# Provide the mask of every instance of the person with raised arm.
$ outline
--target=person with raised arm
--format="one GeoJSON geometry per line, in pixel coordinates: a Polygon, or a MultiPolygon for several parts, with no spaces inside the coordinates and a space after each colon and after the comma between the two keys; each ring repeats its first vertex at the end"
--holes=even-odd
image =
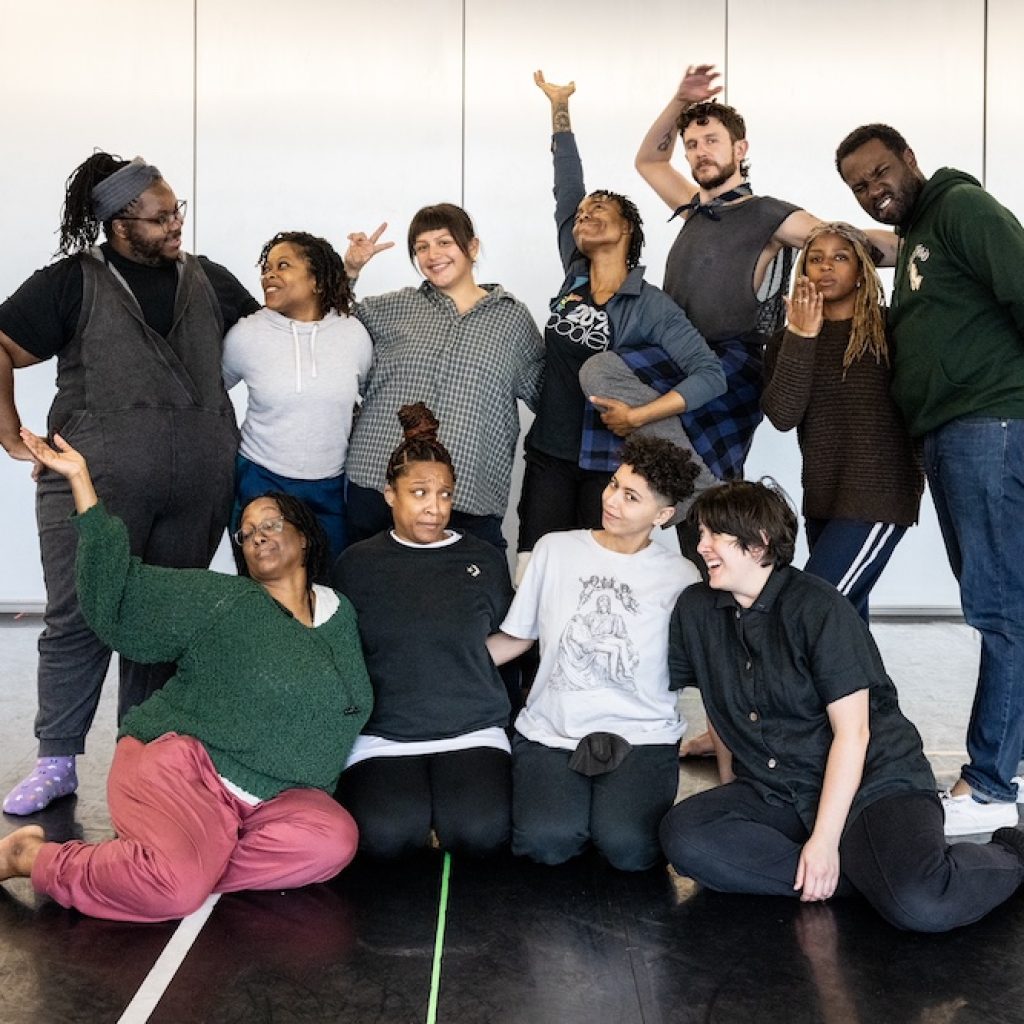
{"type": "Polygon", "coordinates": [[[163,687],[124,716],[108,781],[108,803],[116,838],[97,843],[46,843],[42,828],[30,824],[0,840],[0,879],[30,876],[34,890],[89,915],[123,921],[162,921],[195,912],[210,894],[250,889],[286,889],[326,880],[342,869],[355,854],[358,832],[351,816],[331,798],[345,760],[373,702],[352,606],[331,589],[312,582],[324,569],[328,542],[314,515],[299,501],[279,492],[256,498],[245,507],[234,541],[243,548],[246,576],[148,566],[130,554],[127,526],[99,502],[85,458],[57,435],[55,449],[23,427],[20,438],[38,463],[67,481],[76,507],[72,525],[78,535],[77,580],[80,605],[90,626],[105,643],[141,663],[172,662],[176,671],[163,687]]]}
{"type": "MultiPolygon", "coordinates": [[[[544,344],[527,307],[498,284],[477,284],[474,270],[481,246],[466,210],[446,202],[417,210],[407,230],[408,255],[425,280],[418,286],[360,299],[353,309],[373,340],[373,361],[360,414],[352,432],[346,464],[348,490],[346,511],[350,543],[367,538],[392,526],[391,511],[384,498],[384,467],[402,437],[395,414],[402,405],[423,401],[443,423],[440,441],[449,449],[460,472],[460,488],[452,514],[452,527],[475,534],[504,550],[502,523],[508,504],[513,461],[520,431],[518,400],[535,409],[544,367],[544,344]]],[[[370,235],[354,231],[343,261],[353,283],[370,259],[394,244],[380,241],[385,223],[370,235]]]]}
{"type": "MultiPolygon", "coordinates": [[[[539,538],[552,531],[600,525],[601,499],[625,435],[637,430],[653,431],[689,449],[678,416],[720,395],[726,383],[719,362],[684,313],[662,291],[646,282],[639,262],[644,240],[642,222],[636,206],[624,195],[603,189],[586,193],[582,165],[571,126],[568,106],[576,84],[549,84],[540,70],[533,77],[551,105],[555,208],[558,245],[565,276],[546,323],[547,367],[536,418],[526,439],[526,469],[520,509],[519,553],[530,553],[539,538]]],[[[700,485],[715,481],[705,470],[700,485]]]]}
{"type": "MultiPolygon", "coordinates": [[[[646,133],[635,158],[636,170],[683,223],[666,262],[663,289],[679,304],[722,361],[728,383],[726,393],[685,417],[683,422],[698,454],[719,479],[740,479],[755,430],[762,418],[761,399],[764,343],[782,327],[793,251],[802,248],[820,219],[795,205],[772,197],[754,195],[750,184],[745,120],[735,108],[716,100],[723,89],[713,64],[689,65],[671,100],[646,133]],[[670,160],[680,137],[692,179],[675,168],[670,160]]],[[[895,238],[890,232],[872,232],[872,240],[891,264],[895,256],[895,238]]]]}

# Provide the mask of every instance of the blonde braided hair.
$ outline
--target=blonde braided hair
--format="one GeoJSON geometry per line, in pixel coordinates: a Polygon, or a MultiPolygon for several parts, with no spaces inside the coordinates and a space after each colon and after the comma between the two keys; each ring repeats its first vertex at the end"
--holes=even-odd
{"type": "Polygon", "coordinates": [[[804,275],[806,256],[812,242],[824,234],[835,234],[850,243],[859,262],[858,284],[849,342],[843,356],[844,380],[849,367],[868,353],[874,356],[876,363],[890,364],[885,325],[885,309],[883,289],[874,265],[873,252],[876,251],[867,237],[861,230],[845,222],[829,222],[820,224],[810,231],[797,263],[795,278],[804,275]]]}

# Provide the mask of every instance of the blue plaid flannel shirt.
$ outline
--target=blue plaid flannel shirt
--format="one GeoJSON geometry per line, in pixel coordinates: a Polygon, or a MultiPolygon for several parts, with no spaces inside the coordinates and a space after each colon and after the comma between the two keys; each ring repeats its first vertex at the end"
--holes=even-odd
{"type": "MultiPolygon", "coordinates": [[[[580,468],[605,472],[614,472],[620,464],[619,455],[625,439],[616,435],[605,427],[601,420],[599,411],[588,402],[585,407],[579,462],[580,468]]],[[[659,393],[664,394],[680,383],[684,375],[661,347],[652,345],[614,351],[633,372],[639,380],[659,393]]]]}

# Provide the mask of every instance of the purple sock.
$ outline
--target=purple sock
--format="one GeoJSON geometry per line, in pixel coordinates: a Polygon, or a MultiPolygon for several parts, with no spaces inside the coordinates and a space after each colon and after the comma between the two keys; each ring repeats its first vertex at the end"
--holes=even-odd
{"type": "Polygon", "coordinates": [[[78,785],[74,755],[68,756],[46,757],[39,758],[33,771],[8,794],[3,804],[3,812],[12,815],[28,815],[42,810],[54,800],[75,792],[78,785]]]}

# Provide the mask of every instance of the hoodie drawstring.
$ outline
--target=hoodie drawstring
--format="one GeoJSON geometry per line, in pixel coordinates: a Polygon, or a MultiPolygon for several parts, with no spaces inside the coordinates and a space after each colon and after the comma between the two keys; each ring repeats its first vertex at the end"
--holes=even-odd
{"type": "MultiPolygon", "coordinates": [[[[300,336],[295,321],[290,321],[290,325],[293,339],[293,346],[295,370],[295,393],[302,393],[301,358],[300,336]]],[[[318,375],[316,360],[316,343],[318,328],[318,324],[313,322],[310,337],[311,361],[311,378],[316,379],[318,375]]]]}

